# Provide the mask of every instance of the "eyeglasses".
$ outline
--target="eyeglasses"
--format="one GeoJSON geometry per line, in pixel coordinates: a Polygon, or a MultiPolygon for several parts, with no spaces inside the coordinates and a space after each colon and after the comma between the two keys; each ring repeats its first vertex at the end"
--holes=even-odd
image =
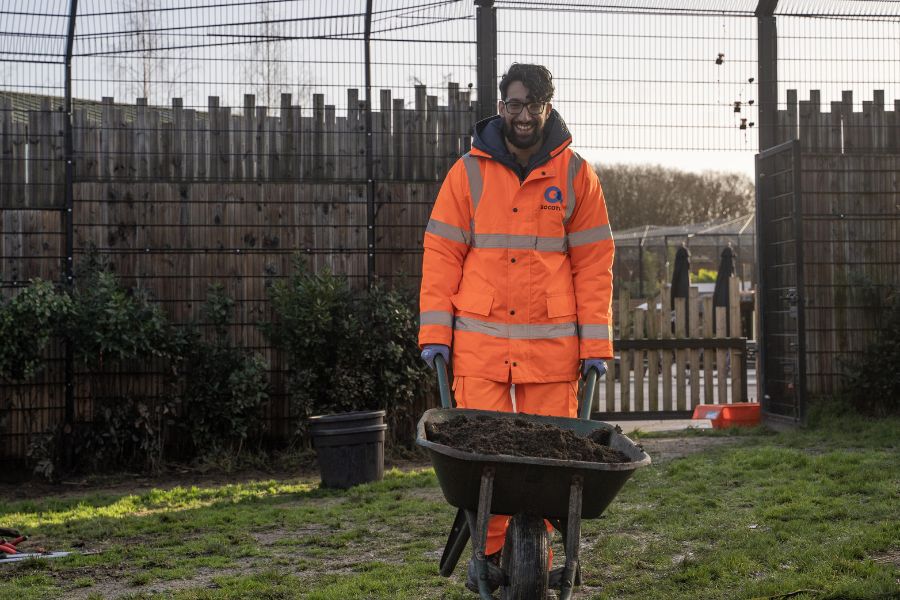
{"type": "Polygon", "coordinates": [[[527,106],[527,109],[530,114],[536,116],[540,115],[544,110],[546,103],[542,102],[533,102],[526,104],[517,100],[513,100],[509,101],[502,101],[508,112],[513,115],[517,115],[521,113],[523,109],[527,106]]]}

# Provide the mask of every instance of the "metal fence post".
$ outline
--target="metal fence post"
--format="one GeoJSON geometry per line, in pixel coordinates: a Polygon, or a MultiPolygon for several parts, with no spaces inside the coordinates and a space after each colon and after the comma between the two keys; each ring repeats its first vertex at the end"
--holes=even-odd
{"type": "Polygon", "coordinates": [[[477,91],[478,95],[479,119],[487,118],[496,114],[497,94],[497,40],[496,9],[493,5],[493,0],[475,0],[475,4],[478,8],[476,12],[477,46],[477,91]]]}
{"type": "Polygon", "coordinates": [[[375,194],[373,144],[371,72],[371,26],[373,6],[373,0],[367,0],[366,5],[364,41],[365,53],[365,86],[366,90],[365,111],[366,145],[366,178],[367,200],[367,287],[371,289],[376,278],[375,267],[375,194]]]}
{"type": "MultiPolygon", "coordinates": [[[[74,181],[74,159],[72,95],[72,59],[78,0],[70,0],[65,56],[64,143],[65,175],[65,204],[62,215],[65,245],[65,252],[63,268],[64,278],[63,284],[70,289],[74,286],[74,231],[73,227],[74,181]]],[[[68,430],[74,421],[74,361],[72,343],[66,339],[65,346],[65,426],[68,430]]]]}
{"type": "Polygon", "coordinates": [[[777,26],[774,14],[779,0],[759,0],[755,14],[757,18],[758,38],[758,58],[759,104],[759,150],[762,151],[774,146],[779,142],[777,132],[778,86],[777,64],[778,60],[777,26]]]}

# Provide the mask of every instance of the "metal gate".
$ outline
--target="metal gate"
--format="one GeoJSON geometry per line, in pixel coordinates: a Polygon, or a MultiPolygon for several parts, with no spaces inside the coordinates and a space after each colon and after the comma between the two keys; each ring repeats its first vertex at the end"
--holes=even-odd
{"type": "Polygon", "coordinates": [[[758,248],[760,335],[760,355],[758,379],[764,420],[771,423],[798,424],[804,420],[806,377],[805,350],[803,259],[801,204],[801,157],[799,139],[772,147],[756,156],[756,209],[758,248]]]}

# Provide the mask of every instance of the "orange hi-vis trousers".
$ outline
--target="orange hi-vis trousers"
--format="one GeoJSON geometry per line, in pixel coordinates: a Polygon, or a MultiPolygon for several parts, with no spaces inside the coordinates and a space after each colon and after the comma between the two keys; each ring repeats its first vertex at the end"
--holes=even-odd
{"type": "MultiPolygon", "coordinates": [[[[453,384],[454,397],[458,408],[463,408],[575,418],[578,410],[577,389],[578,380],[546,383],[516,383],[514,388],[515,406],[511,392],[511,382],[499,382],[473,377],[455,377],[453,384]]],[[[485,554],[493,554],[502,549],[510,516],[496,515],[491,517],[489,523],[485,554]]],[[[546,520],[548,531],[552,531],[552,526],[546,520]]]]}

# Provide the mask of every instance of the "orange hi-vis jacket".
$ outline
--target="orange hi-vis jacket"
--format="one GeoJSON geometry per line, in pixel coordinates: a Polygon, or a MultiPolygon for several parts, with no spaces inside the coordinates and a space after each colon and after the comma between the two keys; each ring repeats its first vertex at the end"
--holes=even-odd
{"type": "Polygon", "coordinates": [[[526,169],[517,164],[504,145],[499,115],[476,124],[472,150],[452,165],[437,196],[425,234],[421,290],[419,344],[451,345],[453,374],[515,383],[572,381],[579,378],[579,359],[612,357],[612,270],[614,246],[602,190],[594,170],[568,147],[572,139],[562,118],[553,110],[545,125],[543,144],[526,169]]]}

